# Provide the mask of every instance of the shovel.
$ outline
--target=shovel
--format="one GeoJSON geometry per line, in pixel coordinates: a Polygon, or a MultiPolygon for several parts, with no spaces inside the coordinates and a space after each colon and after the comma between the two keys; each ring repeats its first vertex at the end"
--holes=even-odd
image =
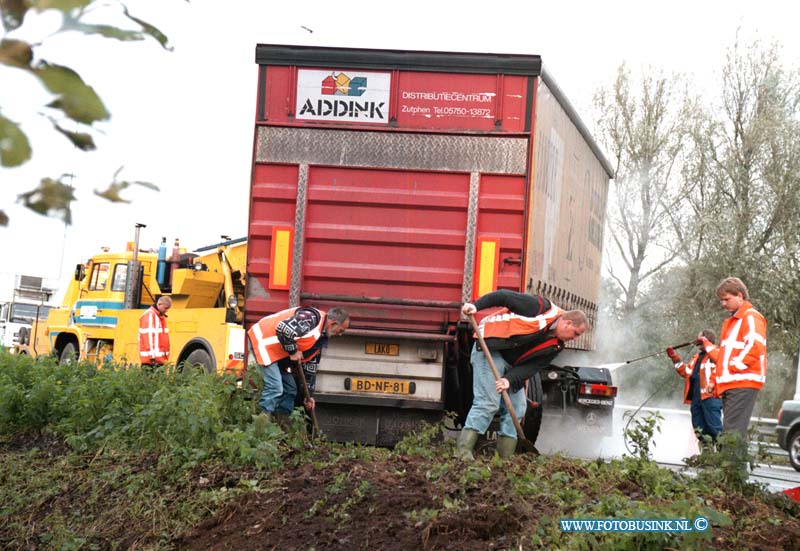
{"type": "MultiPolygon", "coordinates": [[[[517,444],[522,447],[524,451],[540,455],[533,443],[526,439],[524,432],[508,395],[506,391],[502,391],[502,397],[506,407],[511,417],[517,432],[517,444]]],[[[501,377],[482,336],[473,314],[469,314],[468,318],[492,371],[496,381],[500,381],[501,377]]]]}
{"type": "MultiPolygon", "coordinates": [[[[302,364],[302,361],[297,361],[298,372],[302,384],[303,390],[304,398],[311,398],[310,393],[307,384],[302,364]]],[[[317,421],[314,407],[310,411],[312,422],[312,439],[320,433],[319,427],[317,421]]]]}

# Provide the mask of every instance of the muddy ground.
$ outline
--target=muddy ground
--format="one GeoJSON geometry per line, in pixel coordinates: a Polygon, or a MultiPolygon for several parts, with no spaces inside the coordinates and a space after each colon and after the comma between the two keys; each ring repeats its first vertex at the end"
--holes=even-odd
{"type": "MultiPolygon", "coordinates": [[[[308,465],[286,472],[271,492],[247,494],[174,542],[179,549],[196,550],[227,549],[233,550],[332,551],[367,550],[447,550],[470,551],[546,548],[535,544],[542,519],[557,519],[564,515],[563,504],[546,498],[531,501],[516,495],[509,479],[500,472],[502,468],[495,465],[489,478],[467,482],[465,493],[460,490],[458,463],[437,463],[445,472],[439,473],[436,461],[414,457],[394,457],[385,462],[347,461],[323,468],[308,465]]],[[[736,516],[770,518],[776,523],[757,529],[742,529],[743,523],[734,521],[731,526],[714,527],[710,549],[800,550],[800,522],[797,511],[786,513],[757,500],[737,495],[717,498],[712,507],[736,516]]],[[[557,458],[543,470],[567,474],[576,479],[589,474],[568,460],[557,458]]],[[[598,495],[618,490],[632,500],[643,500],[641,488],[633,482],[624,482],[613,489],[597,487],[598,495]]],[[[532,456],[518,456],[517,462],[530,462],[531,470],[542,470],[542,461],[535,464],[532,456]]],[[[566,534],[561,544],[569,548],[569,538],[566,534]]],[[[581,488],[583,494],[590,493],[590,488],[581,488]]]]}
{"type": "Polygon", "coordinates": [[[356,461],[347,461],[321,470],[309,464],[287,474],[276,489],[268,493],[251,493],[232,504],[225,510],[176,542],[180,549],[278,549],[286,551],[299,550],[409,550],[413,549],[474,551],[516,547],[534,516],[548,513],[547,504],[540,504],[535,513],[532,507],[508,497],[509,485],[489,481],[471,488],[467,495],[469,506],[465,511],[458,505],[459,491],[455,476],[432,482],[426,474],[430,465],[417,458],[397,458],[385,463],[356,461]],[[449,497],[454,510],[441,510],[443,501],[449,497]]]}
{"type": "MultiPolygon", "coordinates": [[[[642,503],[661,511],[675,506],[684,496],[655,498],[617,467],[559,457],[516,456],[509,464],[486,457],[468,465],[438,454],[428,457],[371,450],[320,450],[312,456],[289,453],[278,475],[252,469],[232,469],[224,465],[198,467],[177,479],[153,479],[153,496],[146,499],[131,493],[130,479],[158,472],[159,457],[151,454],[124,458],[101,452],[76,456],[57,438],[40,438],[33,444],[14,439],[0,445],[0,459],[7,466],[16,461],[27,461],[41,479],[51,477],[45,498],[28,499],[12,506],[0,506],[0,548],[33,550],[61,548],[48,543],[54,532],[53,515],[76,536],[70,549],[130,549],[330,551],[454,550],[465,551],[570,548],[615,549],[620,545],[601,536],[576,547],[576,539],[559,531],[557,520],[581,515],[575,513],[610,496],[618,496],[623,518],[642,503]],[[244,488],[251,482],[253,490],[220,502],[220,506],[196,516],[202,520],[189,527],[175,511],[194,497],[244,488]],[[124,460],[124,479],[113,478],[124,460]]],[[[703,504],[729,518],[731,522],[713,524],[710,541],[692,541],[691,549],[800,550],[800,507],[778,497],[709,491],[703,504]]],[[[0,484],[22,486],[21,492],[41,491],[41,484],[13,479],[13,469],[0,478],[0,484]]],[[[630,549],[684,549],[687,545],[663,545],[624,539],[630,549]]]]}

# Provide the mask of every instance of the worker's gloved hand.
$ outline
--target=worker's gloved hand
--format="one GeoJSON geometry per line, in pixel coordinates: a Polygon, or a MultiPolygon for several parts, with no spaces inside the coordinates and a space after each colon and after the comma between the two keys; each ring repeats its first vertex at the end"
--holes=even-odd
{"type": "Polygon", "coordinates": [[[711,342],[704,336],[699,336],[696,342],[696,344],[698,344],[704,350],[708,352],[712,347],[713,346],[711,342]]]}
{"type": "Polygon", "coordinates": [[[681,357],[680,357],[672,347],[666,347],[666,352],[668,356],[673,363],[681,363],[682,361],[681,357]]]}

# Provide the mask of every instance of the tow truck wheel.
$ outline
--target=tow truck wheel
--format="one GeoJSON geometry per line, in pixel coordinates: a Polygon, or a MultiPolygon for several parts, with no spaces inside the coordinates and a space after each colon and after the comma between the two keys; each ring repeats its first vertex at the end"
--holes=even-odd
{"type": "Polygon", "coordinates": [[[788,448],[789,452],[789,456],[790,462],[795,470],[800,471],[800,430],[796,430],[790,439],[788,448]]]}
{"type": "Polygon", "coordinates": [[[24,327],[23,327],[19,329],[18,336],[18,341],[20,345],[26,345],[28,344],[29,332],[28,328],[24,327]]]}
{"type": "Polygon", "coordinates": [[[187,357],[185,361],[185,365],[202,369],[209,374],[213,374],[215,370],[214,360],[205,349],[200,348],[192,351],[187,357]]]}
{"type": "Polygon", "coordinates": [[[59,364],[68,364],[75,363],[77,359],[77,349],[74,343],[68,342],[64,347],[60,355],[59,360],[59,364]]]}

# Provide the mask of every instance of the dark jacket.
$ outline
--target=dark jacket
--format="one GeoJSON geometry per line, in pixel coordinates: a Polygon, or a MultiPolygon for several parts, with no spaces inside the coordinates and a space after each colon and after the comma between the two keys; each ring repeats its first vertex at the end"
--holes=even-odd
{"type": "Polygon", "coordinates": [[[322,316],[321,312],[314,308],[308,307],[299,307],[291,317],[278,323],[276,330],[276,335],[282,347],[290,354],[295,353],[298,348],[296,342],[297,338],[310,332],[319,324],[322,316]]]}
{"type": "MultiPolygon", "coordinates": [[[[533,376],[537,370],[550,364],[564,347],[564,343],[552,335],[552,325],[543,330],[525,335],[518,335],[505,339],[491,339],[486,341],[490,350],[498,350],[512,368],[503,375],[510,383],[510,392],[516,392],[522,388],[526,380],[533,376]]],[[[500,290],[485,294],[473,303],[478,310],[496,307],[504,307],[516,314],[528,317],[536,317],[550,310],[552,303],[547,299],[537,295],[532,295],[506,290],[500,290]]]]}

